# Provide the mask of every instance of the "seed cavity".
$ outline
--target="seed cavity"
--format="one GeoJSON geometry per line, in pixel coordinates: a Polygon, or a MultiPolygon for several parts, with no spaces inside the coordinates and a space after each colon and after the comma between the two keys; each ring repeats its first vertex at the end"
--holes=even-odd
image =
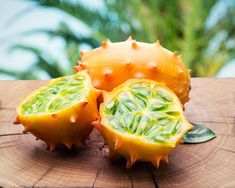
{"type": "Polygon", "coordinates": [[[110,126],[116,130],[124,134],[129,134],[138,136],[142,139],[152,142],[167,143],[172,142],[171,139],[181,133],[182,127],[181,112],[180,114],[179,107],[174,103],[172,94],[164,88],[155,84],[146,82],[141,82],[125,86],[118,94],[117,94],[109,101],[105,102],[101,110],[104,110],[105,114],[110,126]]]}
{"type": "Polygon", "coordinates": [[[80,74],[74,74],[76,75],[66,76],[61,78],[39,89],[37,93],[28,100],[22,105],[22,114],[27,115],[43,114],[52,113],[66,108],[74,104],[79,101],[84,94],[85,90],[85,84],[86,80],[84,76],[80,74]]]}

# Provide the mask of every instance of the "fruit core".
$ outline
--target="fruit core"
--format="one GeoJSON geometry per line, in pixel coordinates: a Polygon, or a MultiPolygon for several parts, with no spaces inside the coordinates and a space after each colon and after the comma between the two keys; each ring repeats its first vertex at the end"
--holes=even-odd
{"type": "Polygon", "coordinates": [[[86,90],[86,79],[84,75],[78,74],[74,74],[76,75],[73,75],[62,77],[51,82],[46,86],[42,87],[38,90],[23,103],[21,113],[24,115],[34,115],[47,114],[59,111],[69,107],[80,101],[87,91],[86,90]]]}
{"type": "Polygon", "coordinates": [[[138,136],[139,138],[149,142],[164,144],[174,143],[175,138],[180,134],[183,128],[183,122],[181,116],[181,106],[174,101],[174,98],[171,93],[164,88],[160,86],[153,83],[143,82],[138,83],[132,83],[118,91],[112,99],[108,101],[103,105],[102,109],[105,115],[105,119],[110,127],[119,132],[130,136],[138,136]]]}

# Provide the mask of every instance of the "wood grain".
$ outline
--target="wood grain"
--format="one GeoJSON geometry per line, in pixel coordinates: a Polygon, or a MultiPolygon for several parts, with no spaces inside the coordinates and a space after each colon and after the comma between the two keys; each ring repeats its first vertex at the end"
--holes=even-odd
{"type": "Polygon", "coordinates": [[[183,144],[178,146],[170,155],[168,166],[161,162],[160,169],[154,169],[150,163],[138,163],[130,170],[125,170],[125,160],[122,159],[110,161],[107,157],[108,150],[101,137],[96,130],[93,131],[86,145],[79,148],[74,148],[70,151],[61,146],[54,152],[50,152],[45,149],[45,144],[41,141],[35,141],[35,138],[30,134],[22,134],[23,127],[20,125],[13,125],[12,123],[15,117],[15,107],[23,96],[45,83],[44,81],[0,81],[0,187],[110,187],[218,187],[235,187],[235,86],[235,79],[219,79],[193,78],[192,83],[191,100],[186,106],[186,115],[190,121],[203,124],[207,126],[216,132],[217,138],[202,144],[189,145],[183,144]]]}

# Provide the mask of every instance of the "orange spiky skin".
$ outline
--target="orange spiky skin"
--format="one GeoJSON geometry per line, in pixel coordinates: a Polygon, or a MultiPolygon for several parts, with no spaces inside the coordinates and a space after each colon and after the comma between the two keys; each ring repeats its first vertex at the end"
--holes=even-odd
{"type": "MultiPolygon", "coordinates": [[[[193,128],[193,125],[190,124],[185,117],[182,108],[180,114],[181,112],[182,120],[184,125],[182,130],[179,136],[174,139],[174,143],[170,144],[164,144],[148,142],[141,140],[138,136],[129,134],[124,134],[110,127],[109,123],[105,117],[105,112],[102,110],[105,102],[108,101],[120,91],[125,89],[124,87],[130,83],[134,83],[139,80],[146,81],[150,83],[157,83],[151,80],[145,79],[131,79],[116,87],[113,91],[109,92],[103,92],[103,102],[100,106],[100,118],[99,118],[91,124],[103,135],[105,141],[109,148],[109,157],[111,158],[117,156],[121,156],[125,157],[127,161],[126,166],[127,169],[130,169],[136,161],[145,161],[150,162],[157,168],[159,167],[160,161],[165,161],[163,162],[168,163],[168,155],[170,151],[176,147],[176,146],[181,140],[184,134],[189,130],[193,128]]],[[[181,108],[181,104],[177,96],[169,89],[163,85],[161,86],[169,91],[174,97],[174,102],[181,108]]]]}
{"type": "Polygon", "coordinates": [[[170,146],[167,147],[159,145],[156,148],[156,144],[147,144],[138,140],[138,138],[132,137],[127,137],[117,132],[111,130],[105,126],[101,123],[93,123],[93,124],[101,133],[104,138],[106,144],[108,145],[110,154],[109,153],[110,158],[114,157],[115,156],[121,156],[125,157],[127,161],[126,168],[130,169],[136,161],[148,161],[152,163],[155,167],[158,167],[161,160],[166,161],[165,159],[167,158],[168,154],[174,147],[170,147],[170,146]]]}
{"type": "Polygon", "coordinates": [[[183,64],[180,56],[176,52],[172,52],[162,47],[158,40],[156,43],[150,44],[141,42],[137,42],[130,37],[126,41],[122,42],[112,43],[108,41],[102,43],[101,47],[92,50],[85,53],[84,52],[80,53],[82,57],[80,61],[80,65],[75,67],[75,71],[78,71],[86,69],[91,77],[94,87],[104,90],[109,91],[129,79],[134,78],[145,78],[157,81],[169,87],[179,98],[183,106],[189,99],[189,95],[190,77],[188,69],[183,64]],[[83,65],[84,62],[86,66],[83,65]]]}
{"type": "MultiPolygon", "coordinates": [[[[23,115],[21,112],[21,106],[33,93],[26,97],[19,105],[16,110],[17,112],[17,117],[15,123],[21,123],[24,127],[24,133],[30,132],[38,139],[43,140],[51,151],[55,150],[57,144],[61,144],[65,145],[69,149],[71,149],[72,145],[79,145],[85,142],[91,132],[94,127],[90,124],[99,116],[96,102],[100,92],[92,86],[90,80],[87,86],[89,88],[87,94],[82,101],[77,103],[70,107],[54,113],[53,114],[37,115],[23,115]]],[[[86,72],[81,73],[86,75],[87,79],[91,80],[90,79],[86,72]]],[[[53,79],[49,84],[54,81],[53,79]]]]}

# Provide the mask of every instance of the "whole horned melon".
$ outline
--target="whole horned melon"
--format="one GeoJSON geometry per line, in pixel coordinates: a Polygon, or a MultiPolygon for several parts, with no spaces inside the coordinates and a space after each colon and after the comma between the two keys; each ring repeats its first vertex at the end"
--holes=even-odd
{"type": "Polygon", "coordinates": [[[103,90],[110,91],[117,86],[129,79],[134,78],[145,78],[157,81],[169,87],[179,98],[183,106],[189,99],[190,76],[188,70],[183,64],[180,56],[176,52],[172,52],[162,47],[158,41],[152,44],[140,42],[137,42],[130,37],[126,41],[122,42],[113,43],[108,40],[102,43],[102,46],[87,52],[81,52],[81,60],[79,61],[79,65],[74,67],[75,71],[87,70],[91,78],[94,87],[103,90]]]}
{"type": "Polygon", "coordinates": [[[116,88],[110,93],[105,92],[103,97],[104,101],[100,106],[100,118],[93,122],[93,124],[102,134],[109,148],[110,157],[121,156],[125,157],[127,159],[127,163],[126,167],[129,168],[137,161],[150,161],[154,166],[158,167],[161,160],[167,162],[169,153],[174,147],[175,149],[177,143],[180,142],[184,134],[193,127],[186,119],[183,113],[182,106],[177,96],[169,89],[165,86],[155,81],[144,79],[131,79],[116,88]]]}
{"type": "Polygon", "coordinates": [[[38,139],[45,141],[52,152],[55,149],[57,144],[64,144],[70,150],[73,144],[78,145],[84,142],[93,129],[92,122],[99,116],[96,102],[100,92],[92,86],[90,78],[86,71],[82,71],[74,75],[66,76],[54,79],[44,86],[35,91],[22,100],[22,101],[17,108],[17,118],[15,124],[23,124],[24,128],[24,133],[31,132],[38,139]]]}

